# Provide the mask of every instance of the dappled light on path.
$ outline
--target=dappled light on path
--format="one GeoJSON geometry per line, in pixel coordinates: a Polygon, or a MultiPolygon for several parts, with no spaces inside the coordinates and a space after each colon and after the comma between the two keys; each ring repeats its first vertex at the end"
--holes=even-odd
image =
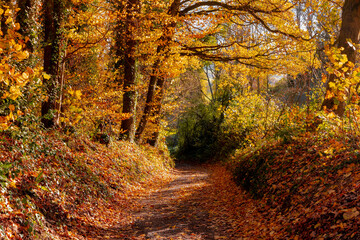
{"type": "Polygon", "coordinates": [[[140,207],[134,214],[134,220],[129,233],[130,239],[215,239],[215,235],[211,226],[209,219],[209,213],[200,205],[198,192],[209,185],[207,172],[203,169],[198,168],[196,169],[186,166],[182,166],[174,172],[175,178],[168,186],[139,200],[140,207]]]}

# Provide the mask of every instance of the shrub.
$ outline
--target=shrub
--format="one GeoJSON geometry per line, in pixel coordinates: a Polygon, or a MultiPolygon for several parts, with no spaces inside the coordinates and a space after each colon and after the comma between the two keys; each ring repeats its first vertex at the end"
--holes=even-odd
{"type": "Polygon", "coordinates": [[[199,162],[203,162],[207,160],[220,158],[228,155],[238,148],[241,147],[245,140],[246,130],[239,132],[232,131],[230,126],[224,125],[225,115],[224,113],[218,105],[213,103],[207,104],[202,103],[188,110],[179,121],[178,127],[177,138],[174,142],[177,143],[175,154],[178,158],[189,158],[199,162]]]}

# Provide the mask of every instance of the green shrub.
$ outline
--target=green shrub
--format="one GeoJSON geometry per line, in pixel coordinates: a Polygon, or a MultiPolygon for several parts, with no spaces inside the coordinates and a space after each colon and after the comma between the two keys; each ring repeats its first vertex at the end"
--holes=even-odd
{"type": "Polygon", "coordinates": [[[245,139],[245,132],[237,133],[230,130],[224,124],[224,114],[216,104],[209,103],[211,104],[200,104],[188,110],[179,121],[178,128],[177,139],[172,142],[178,143],[177,144],[175,152],[176,157],[190,159],[200,162],[227,156],[242,145],[245,139]]]}

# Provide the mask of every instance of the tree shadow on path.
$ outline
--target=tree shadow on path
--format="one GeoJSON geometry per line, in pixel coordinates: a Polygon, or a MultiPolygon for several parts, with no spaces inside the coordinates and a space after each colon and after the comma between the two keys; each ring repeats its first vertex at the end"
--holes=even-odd
{"type": "Polygon", "coordinates": [[[128,226],[124,233],[128,239],[217,239],[207,212],[201,203],[205,197],[202,190],[208,186],[208,174],[205,168],[197,167],[183,164],[176,167],[175,174],[176,178],[169,185],[145,198],[139,199],[140,209],[133,213],[134,220],[131,226],[128,226]]]}

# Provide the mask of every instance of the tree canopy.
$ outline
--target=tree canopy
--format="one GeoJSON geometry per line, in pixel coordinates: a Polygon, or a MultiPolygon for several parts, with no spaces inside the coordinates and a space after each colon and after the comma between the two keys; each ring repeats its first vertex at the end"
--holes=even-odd
{"type": "MultiPolygon", "coordinates": [[[[246,0],[234,1],[140,1],[82,1],[56,0],[48,1],[30,1],[4,2],[2,10],[3,51],[8,57],[13,50],[24,51],[17,54],[23,62],[13,61],[10,57],[3,59],[4,68],[10,68],[15,73],[26,76],[28,80],[10,82],[14,77],[3,75],[3,129],[10,127],[16,118],[13,114],[25,107],[37,116],[39,108],[37,101],[41,106],[41,118],[45,127],[69,125],[77,126],[86,131],[109,125],[121,139],[156,144],[160,134],[164,129],[167,109],[177,101],[165,103],[166,94],[172,92],[173,98],[178,98],[177,93],[171,90],[173,83],[179,80],[183,74],[189,71],[204,71],[212,88],[216,78],[214,72],[220,73],[217,88],[231,85],[234,89],[245,88],[249,84],[254,88],[256,80],[259,95],[270,78],[297,78],[301,75],[309,75],[309,81],[320,82],[321,77],[329,73],[324,71],[330,55],[325,49],[336,46],[341,48],[346,44],[347,34],[345,17],[340,31],[341,8],[348,12],[349,4],[341,1],[280,0],[250,1],[246,0]],[[19,101],[32,102],[28,98],[36,88],[43,92],[32,106],[20,106],[19,101]],[[317,77],[310,76],[309,72],[318,72],[317,77]],[[35,82],[45,87],[37,88],[35,82]]],[[[357,40],[350,37],[355,45],[357,40]]]]}

